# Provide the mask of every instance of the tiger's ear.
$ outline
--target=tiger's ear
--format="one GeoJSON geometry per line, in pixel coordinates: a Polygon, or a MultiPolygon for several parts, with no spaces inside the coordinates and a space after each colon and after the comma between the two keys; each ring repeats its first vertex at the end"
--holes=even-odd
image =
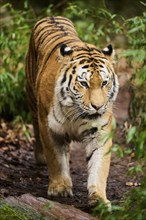
{"type": "Polygon", "coordinates": [[[114,58],[115,53],[113,48],[111,44],[110,44],[102,50],[103,54],[109,58],[109,59],[113,60],[114,58]]]}
{"type": "Polygon", "coordinates": [[[71,47],[67,46],[66,44],[62,44],[60,48],[60,52],[62,56],[64,56],[72,54],[73,50],[72,51],[71,47]]]}

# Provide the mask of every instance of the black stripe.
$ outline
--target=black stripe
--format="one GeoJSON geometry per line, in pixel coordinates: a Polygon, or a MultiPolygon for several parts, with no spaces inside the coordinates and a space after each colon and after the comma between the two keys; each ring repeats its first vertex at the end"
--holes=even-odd
{"type": "Polygon", "coordinates": [[[102,129],[108,125],[110,120],[108,120],[108,122],[101,126],[101,130],[102,129]]]}
{"type": "Polygon", "coordinates": [[[70,25],[73,29],[74,28],[73,23],[68,19],[64,17],[53,17],[55,16],[51,17],[51,24],[52,22],[58,24],[62,24],[62,23],[70,25]],[[63,23],[63,21],[64,21],[64,22],[63,23]]]}
{"type": "MultiPolygon", "coordinates": [[[[40,37],[37,39],[36,37],[36,39],[38,43],[37,48],[36,47],[37,51],[40,44],[41,45],[44,41],[46,38],[46,33],[49,31],[47,30],[44,32],[39,36],[39,34],[38,33],[36,34],[40,37]],[[45,38],[44,36],[45,34],[45,38]]],[[[49,33],[48,32],[48,34],[49,34],[49,33]]],[[[52,33],[51,32],[51,34],[52,34],[52,33]]]]}
{"type": "Polygon", "coordinates": [[[37,23],[34,28],[35,31],[39,25],[43,23],[48,21],[48,19],[43,19],[38,22],[37,23]]]}
{"type": "Polygon", "coordinates": [[[64,27],[68,26],[69,27],[75,32],[73,33],[76,33],[74,27],[72,23],[69,19],[65,19],[64,17],[53,17],[55,16],[51,17],[51,24],[52,22],[54,26],[57,25],[55,26],[59,28],[59,25],[64,25],[64,27]]]}
{"type": "Polygon", "coordinates": [[[33,36],[31,35],[30,41],[29,48],[26,59],[27,73],[28,74],[26,74],[28,78],[27,80],[34,84],[35,84],[36,72],[36,61],[37,57],[36,52],[34,46],[33,36]]]}
{"type": "MultiPolygon", "coordinates": [[[[87,57],[83,57],[84,59],[83,59],[78,63],[80,64],[84,64],[85,62],[90,62],[90,60],[87,61],[87,58],[87,57]],[[86,59],[85,59],[85,58],[86,58],[86,59]]],[[[89,59],[90,58],[88,58],[88,59],[89,59]]]]}
{"type": "Polygon", "coordinates": [[[27,94],[30,104],[31,106],[32,104],[32,108],[35,109],[37,105],[36,97],[34,95],[33,90],[31,86],[27,84],[26,86],[26,90],[27,94]]]}
{"type": "Polygon", "coordinates": [[[96,48],[94,48],[92,49],[102,54],[102,51],[96,48]]]}
{"type": "Polygon", "coordinates": [[[63,25],[71,27],[73,30],[74,28],[75,27],[71,24],[72,23],[68,21],[68,23],[62,22],[58,22],[57,20],[57,23],[54,19],[53,22],[50,18],[50,20],[46,19],[44,19],[42,20],[35,25],[34,29],[35,31],[38,27],[40,25],[45,22],[46,22],[47,26],[49,26],[51,29],[51,25],[53,27],[56,25],[58,27],[60,26],[58,24],[62,25],[63,23],[63,25]]]}
{"type": "Polygon", "coordinates": [[[36,32],[37,36],[36,38],[38,42],[43,37],[44,34],[48,33],[48,35],[51,38],[51,35],[55,33],[56,35],[57,29],[56,28],[52,28],[48,26],[43,27],[39,32],[36,32]],[[40,35],[40,34],[42,31],[45,31],[40,35]],[[38,36],[40,37],[37,39],[38,36]],[[39,35],[40,35],[40,36],[39,35]]]}
{"type": "Polygon", "coordinates": [[[78,54],[72,58],[75,59],[73,58],[78,59],[84,58],[89,59],[91,58],[90,54],[86,53],[87,52],[83,53],[85,52],[78,54]]]}
{"type": "Polygon", "coordinates": [[[116,86],[115,79],[115,74],[113,72],[113,85],[116,86]]]}
{"type": "MultiPolygon", "coordinates": [[[[45,35],[44,39],[41,40],[40,44],[42,45],[45,40],[47,40],[46,43],[46,44],[50,42],[48,41],[51,41],[53,39],[55,41],[56,36],[58,41],[59,37],[60,38],[64,37],[66,34],[65,33],[61,34],[59,33],[58,35],[52,36],[52,34],[56,33],[54,32],[50,34],[49,38],[48,39],[45,35]]],[[[51,43],[52,45],[52,42],[51,43]]],[[[46,45],[45,44],[45,46],[46,46],[46,45]]]]}
{"type": "Polygon", "coordinates": [[[83,51],[82,53],[78,53],[75,57],[72,58],[78,59],[83,57],[87,57],[90,58],[91,57],[90,54],[83,51]]]}
{"type": "Polygon", "coordinates": [[[106,67],[109,73],[112,72],[111,68],[108,66],[106,67]]]}
{"type": "Polygon", "coordinates": [[[92,135],[98,131],[98,128],[97,127],[93,127],[90,129],[88,129],[82,132],[82,135],[85,136],[92,135]]]}
{"type": "Polygon", "coordinates": [[[65,72],[61,82],[61,86],[66,80],[66,77],[68,69],[65,71],[65,72]]]}
{"type": "Polygon", "coordinates": [[[60,124],[61,124],[60,120],[58,120],[57,115],[56,117],[54,106],[53,107],[53,115],[56,121],[60,124]]]}
{"type": "Polygon", "coordinates": [[[113,98],[115,90],[114,92],[114,90],[113,88],[113,92],[110,93],[110,95],[109,99],[111,100],[113,98]]]}
{"type": "Polygon", "coordinates": [[[62,22],[62,20],[68,22],[72,24],[72,22],[68,19],[64,17],[56,16],[58,17],[54,17],[56,21],[57,20],[61,20],[62,22]]]}
{"type": "Polygon", "coordinates": [[[71,69],[73,69],[72,72],[72,74],[75,74],[76,72],[76,66],[75,66],[71,69]]]}
{"type": "MultiPolygon", "coordinates": [[[[67,133],[62,135],[63,134],[58,134],[55,132],[51,130],[50,131],[51,137],[52,137],[54,142],[55,142],[57,146],[62,146],[68,144],[66,143],[70,143],[70,139],[67,133]]],[[[57,150],[64,151],[64,148],[60,147],[61,148],[57,148],[59,149],[57,150]]]]}
{"type": "Polygon", "coordinates": [[[65,98],[64,95],[64,89],[62,87],[60,92],[62,97],[65,98]]]}
{"type": "Polygon", "coordinates": [[[95,61],[97,57],[97,60],[101,61],[101,58],[103,60],[107,60],[107,58],[105,57],[101,57],[100,55],[94,54],[93,58],[95,61]]]}
{"type": "Polygon", "coordinates": [[[88,68],[89,66],[90,65],[85,65],[81,68],[88,68]]]}
{"type": "Polygon", "coordinates": [[[37,35],[36,38],[37,40],[40,40],[41,37],[42,37],[43,34],[49,31],[49,29],[45,29],[50,26],[49,26],[42,27],[39,31],[34,32],[34,34],[36,34],[37,35]],[[45,32],[42,33],[42,35],[40,35],[40,33],[45,30],[45,32]],[[37,39],[37,37],[39,36],[39,39],[37,39]],[[39,35],[40,35],[40,36],[39,35]]]}
{"type": "Polygon", "coordinates": [[[104,64],[105,66],[105,61],[104,61],[100,59],[99,61],[98,59],[98,64],[99,62],[104,64]]]}
{"type": "Polygon", "coordinates": [[[72,28],[74,31],[75,32],[74,27],[72,25],[70,25],[70,23],[65,23],[65,22],[56,22],[55,24],[56,24],[57,27],[60,28],[62,26],[64,27],[68,26],[69,28],[72,28]],[[60,25],[60,26],[59,26],[60,25]],[[64,25],[64,26],[63,25],[64,25]]]}
{"type": "Polygon", "coordinates": [[[100,115],[102,114],[96,113],[91,115],[87,113],[84,113],[80,116],[82,117],[80,118],[87,119],[91,120],[96,119],[102,116],[100,115]]]}
{"type": "Polygon", "coordinates": [[[104,68],[104,66],[100,64],[99,67],[104,68]]]}
{"type": "Polygon", "coordinates": [[[112,82],[113,84],[113,91],[110,92],[109,100],[110,98],[110,101],[113,97],[115,93],[116,82],[115,81],[115,75],[113,74],[112,82]]]}
{"type": "Polygon", "coordinates": [[[81,123],[79,127],[83,127],[82,126],[87,124],[89,122],[84,122],[82,123],[81,123]]]}
{"type": "Polygon", "coordinates": [[[37,40],[41,40],[40,43],[41,44],[45,41],[43,40],[47,40],[46,43],[50,42],[53,38],[53,43],[51,42],[52,45],[54,42],[60,38],[65,36],[64,32],[63,34],[58,33],[57,35],[55,30],[54,32],[50,32],[50,34],[48,31],[48,36],[46,37],[45,35],[44,38],[41,39],[42,35],[40,38],[40,39],[37,40]]]}
{"type": "MultiPolygon", "coordinates": [[[[97,56],[101,57],[101,55],[98,55],[100,53],[101,54],[101,51],[95,48],[91,48],[86,46],[86,45],[85,43],[85,47],[78,47],[77,49],[78,53],[80,51],[87,52],[89,55],[94,57],[94,55],[97,56]],[[97,52],[93,52],[95,49],[97,52]],[[97,53],[98,51],[99,53],[97,53]],[[91,54],[91,52],[92,52],[92,53],[91,54]]],[[[104,56],[103,58],[105,58],[104,56]]]]}
{"type": "Polygon", "coordinates": [[[77,50],[79,53],[80,51],[83,52],[81,51],[89,53],[89,49],[87,47],[86,49],[86,44],[84,47],[78,47],[77,50]]]}
{"type": "Polygon", "coordinates": [[[91,152],[91,153],[86,159],[87,162],[89,162],[89,161],[93,155],[96,150],[98,150],[98,148],[97,148],[95,149],[91,152]]]}
{"type": "Polygon", "coordinates": [[[68,87],[70,87],[70,84],[72,79],[72,75],[70,73],[69,80],[68,87]]]}

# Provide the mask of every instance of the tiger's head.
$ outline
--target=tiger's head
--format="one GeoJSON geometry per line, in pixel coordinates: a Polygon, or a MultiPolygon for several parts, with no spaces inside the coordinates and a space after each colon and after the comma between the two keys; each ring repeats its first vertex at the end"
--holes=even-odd
{"type": "Polygon", "coordinates": [[[67,45],[63,44],[60,49],[60,51],[62,58],[61,62],[62,62],[58,80],[57,89],[58,99],[61,105],[65,107],[72,107],[79,110],[81,117],[95,117],[104,114],[108,109],[116,98],[118,91],[119,85],[117,77],[114,71],[112,57],[114,52],[111,44],[102,50],[98,50],[97,48],[92,45],[86,45],[86,47],[77,48],[73,49],[67,45]]]}

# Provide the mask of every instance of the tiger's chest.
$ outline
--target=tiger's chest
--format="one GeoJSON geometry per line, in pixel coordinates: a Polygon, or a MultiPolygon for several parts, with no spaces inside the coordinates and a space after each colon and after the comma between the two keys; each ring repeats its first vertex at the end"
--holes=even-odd
{"type": "Polygon", "coordinates": [[[52,130],[56,135],[65,137],[66,135],[69,137],[70,141],[77,141],[82,142],[87,140],[88,139],[93,138],[99,135],[99,134],[102,130],[104,126],[106,126],[108,122],[108,118],[106,117],[100,117],[96,119],[88,120],[90,119],[83,119],[80,117],[79,116],[77,120],[74,120],[74,117],[68,118],[66,114],[64,113],[64,115],[58,106],[58,108],[54,106],[55,107],[51,107],[51,110],[47,118],[48,128],[52,130]]]}

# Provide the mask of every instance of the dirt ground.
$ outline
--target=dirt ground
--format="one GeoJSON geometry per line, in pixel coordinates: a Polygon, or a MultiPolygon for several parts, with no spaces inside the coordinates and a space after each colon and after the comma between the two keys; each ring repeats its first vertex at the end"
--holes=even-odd
{"type": "MultiPolygon", "coordinates": [[[[20,124],[14,125],[3,120],[0,120],[0,131],[0,196],[1,198],[9,196],[16,196],[27,193],[30,193],[35,196],[39,196],[47,198],[47,190],[48,180],[47,167],[45,166],[36,165],[33,154],[33,145],[34,139],[33,135],[28,138],[26,136],[26,131],[24,125],[23,128],[20,124]]],[[[87,191],[86,187],[87,181],[87,174],[84,149],[82,145],[77,143],[73,143],[71,149],[71,174],[73,182],[73,191],[74,195],[73,198],[60,198],[58,197],[52,200],[60,201],[58,202],[72,205],[85,211],[90,211],[87,202],[87,191]]],[[[138,181],[138,179],[133,179],[127,175],[127,171],[129,167],[135,163],[131,157],[117,158],[114,154],[111,163],[111,167],[109,176],[108,180],[107,191],[108,198],[114,203],[118,200],[122,201],[124,198],[124,194],[130,189],[137,186],[127,186],[129,182],[134,183],[138,181]]],[[[117,127],[116,132],[114,138],[114,143],[118,143],[125,148],[125,136],[124,131],[126,128],[126,123],[125,123],[128,118],[128,108],[130,97],[126,83],[128,75],[127,69],[125,75],[125,68],[126,68],[125,64],[123,70],[121,67],[121,76],[119,73],[120,85],[120,90],[115,106],[115,116],[117,120],[117,127]]],[[[33,133],[32,129],[32,125],[27,125],[31,134],[33,133]]]]}

